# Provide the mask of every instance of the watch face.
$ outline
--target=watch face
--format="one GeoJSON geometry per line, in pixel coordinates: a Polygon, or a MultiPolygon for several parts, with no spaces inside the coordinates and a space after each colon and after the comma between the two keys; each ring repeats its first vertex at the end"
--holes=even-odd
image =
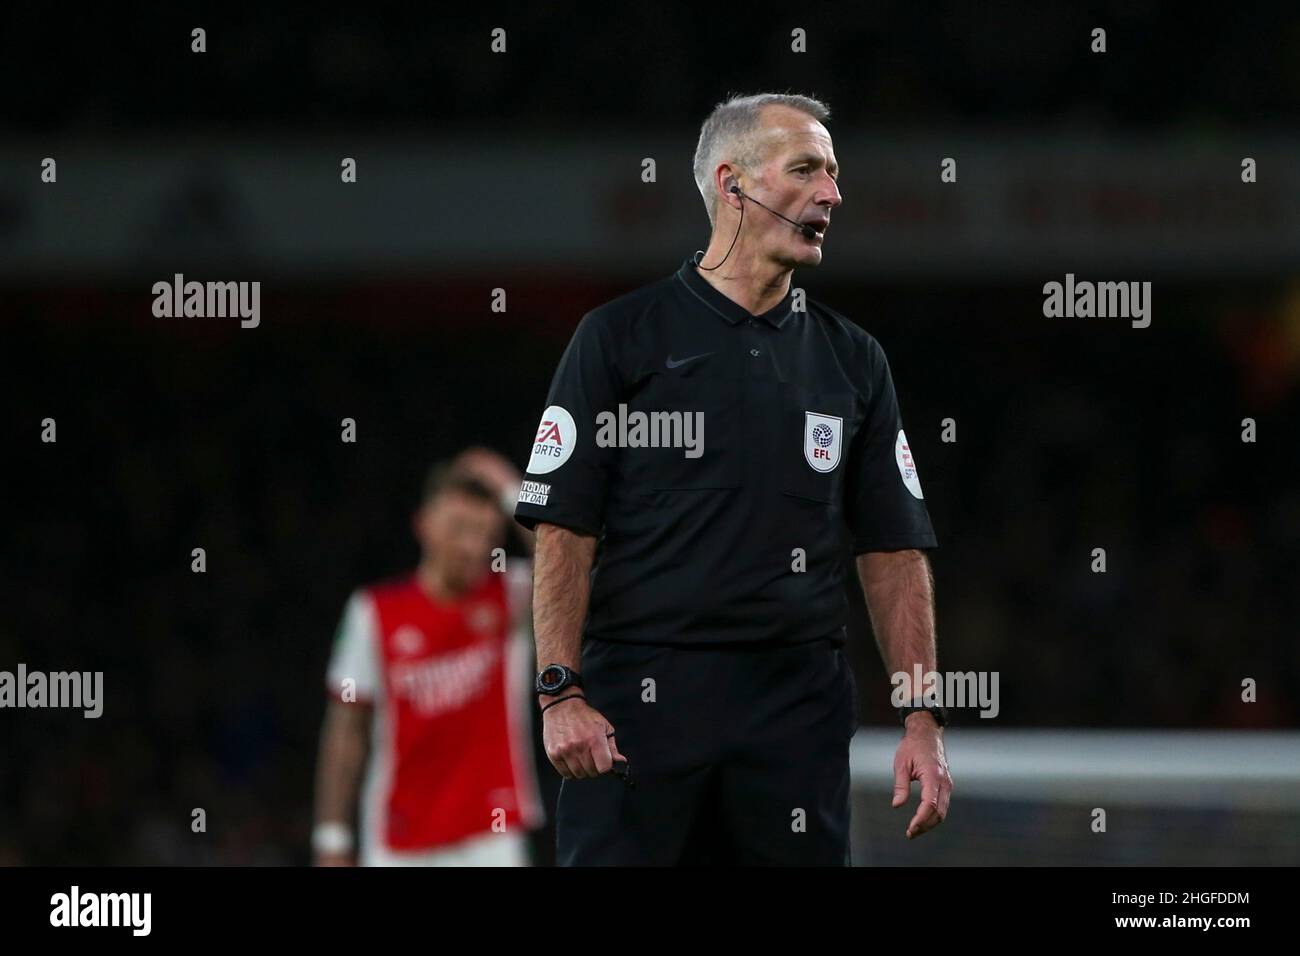
{"type": "Polygon", "coordinates": [[[554,665],[550,665],[541,672],[540,679],[541,685],[548,690],[557,688],[562,682],[565,676],[564,668],[554,665]]]}

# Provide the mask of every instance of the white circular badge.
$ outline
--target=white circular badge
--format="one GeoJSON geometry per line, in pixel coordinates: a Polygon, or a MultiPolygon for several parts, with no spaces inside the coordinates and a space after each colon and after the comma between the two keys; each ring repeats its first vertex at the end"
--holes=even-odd
{"type": "Polygon", "coordinates": [[[544,474],[557,470],[569,459],[576,443],[576,425],[570,413],[561,406],[551,405],[544,411],[537,432],[527,468],[529,474],[544,474]]]}
{"type": "Polygon", "coordinates": [[[922,499],[923,495],[916,467],[904,432],[901,428],[896,436],[895,451],[896,460],[904,485],[915,498],[922,499]]]}

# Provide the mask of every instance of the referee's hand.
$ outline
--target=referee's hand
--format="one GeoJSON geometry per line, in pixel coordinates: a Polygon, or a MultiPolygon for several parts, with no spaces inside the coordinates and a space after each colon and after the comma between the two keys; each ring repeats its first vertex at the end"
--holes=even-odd
{"type": "Polygon", "coordinates": [[[952,789],[952,781],[944,752],[942,731],[928,714],[918,713],[907,716],[906,733],[897,749],[894,764],[895,782],[892,806],[897,808],[906,804],[912,779],[921,782],[921,801],[905,833],[907,839],[912,839],[936,827],[946,818],[952,789]]]}
{"type": "Polygon", "coordinates": [[[542,716],[544,722],[543,737],[546,756],[564,779],[595,778],[611,772],[615,760],[626,763],[628,759],[619,752],[614,735],[614,729],[601,713],[589,705],[581,695],[570,695],[577,698],[548,708],[542,716]]]}

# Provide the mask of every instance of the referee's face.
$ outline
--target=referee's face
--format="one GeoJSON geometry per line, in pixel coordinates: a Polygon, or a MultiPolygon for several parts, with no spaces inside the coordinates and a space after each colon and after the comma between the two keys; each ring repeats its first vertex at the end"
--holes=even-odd
{"type": "Polygon", "coordinates": [[[804,112],[783,106],[769,106],[764,110],[759,141],[766,149],[755,187],[744,191],[755,195],[762,202],[797,222],[814,224],[820,233],[809,240],[792,226],[759,210],[753,214],[759,255],[788,267],[820,264],[822,256],[822,245],[832,210],[842,202],[837,181],[839,171],[830,135],[821,123],[804,112]]]}

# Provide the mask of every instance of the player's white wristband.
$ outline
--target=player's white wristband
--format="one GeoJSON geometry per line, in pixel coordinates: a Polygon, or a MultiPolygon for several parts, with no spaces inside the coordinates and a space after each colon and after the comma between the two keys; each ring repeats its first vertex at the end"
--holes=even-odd
{"type": "Polygon", "coordinates": [[[315,852],[323,854],[340,854],[352,852],[354,841],[352,829],[346,824],[338,822],[324,822],[316,824],[312,832],[312,848],[315,852]]]}

